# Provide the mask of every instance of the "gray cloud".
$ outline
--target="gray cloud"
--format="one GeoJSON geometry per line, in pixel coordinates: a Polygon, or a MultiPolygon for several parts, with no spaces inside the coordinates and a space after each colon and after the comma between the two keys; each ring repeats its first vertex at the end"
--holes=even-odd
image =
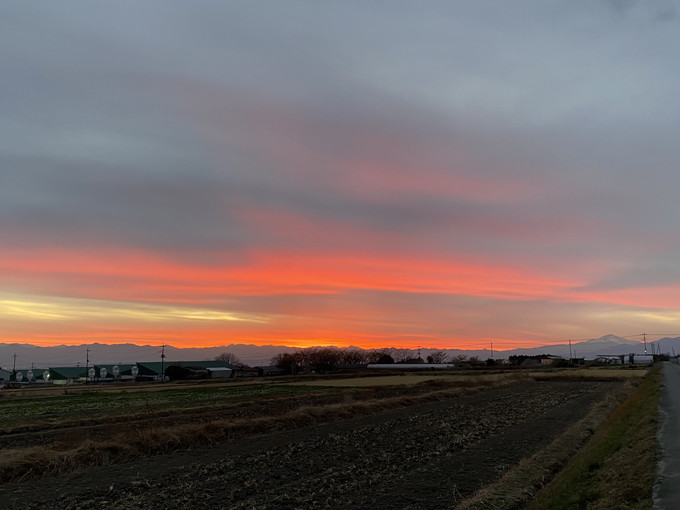
{"type": "Polygon", "coordinates": [[[656,23],[676,19],[677,2],[538,2],[432,2],[416,7],[410,2],[138,2],[94,3],[75,1],[33,3],[8,2],[0,5],[0,169],[0,233],[11,246],[115,244],[161,251],[181,259],[201,259],[200,251],[242,253],[252,249],[290,249],[365,250],[453,257],[462,255],[532,266],[585,281],[581,267],[592,262],[613,268],[590,285],[611,288],[637,287],[675,277],[674,264],[680,241],[675,233],[678,213],[677,133],[680,115],[676,100],[678,31],[673,23],[656,23]],[[283,218],[288,216],[321,225],[312,236],[283,218]],[[249,209],[270,212],[265,218],[247,216],[249,209]]]}

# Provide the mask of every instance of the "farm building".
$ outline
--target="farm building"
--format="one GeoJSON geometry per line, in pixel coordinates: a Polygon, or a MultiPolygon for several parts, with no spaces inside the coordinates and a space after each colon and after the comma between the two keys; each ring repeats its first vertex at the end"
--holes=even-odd
{"type": "Polygon", "coordinates": [[[652,355],[642,354],[636,354],[632,353],[627,356],[629,364],[644,365],[654,364],[654,358],[652,355]]]}
{"type": "Polygon", "coordinates": [[[207,379],[211,378],[211,374],[208,369],[201,367],[172,364],[165,371],[165,377],[170,380],[186,380],[207,379]]]}
{"type": "Polygon", "coordinates": [[[136,367],[136,364],[109,364],[107,365],[95,365],[96,374],[95,376],[97,380],[104,381],[119,381],[132,380],[136,377],[132,375],[133,367],[136,367]]]}
{"type": "Polygon", "coordinates": [[[271,376],[282,375],[286,372],[284,370],[278,367],[274,366],[258,366],[254,368],[258,371],[258,376],[271,376]]]}
{"type": "Polygon", "coordinates": [[[235,377],[258,377],[260,374],[261,376],[260,372],[257,367],[239,367],[235,373],[235,377]]]}
{"type": "MultiPolygon", "coordinates": [[[[10,376],[11,380],[26,384],[27,383],[41,383],[45,382],[44,375],[45,369],[37,368],[33,368],[31,369],[24,369],[16,370],[15,374],[10,376]]],[[[49,376],[47,379],[49,380],[49,376]]]]}
{"type": "Polygon", "coordinates": [[[207,368],[210,378],[229,378],[233,377],[233,369],[228,367],[210,367],[212,368],[207,368]]]}
{"type": "Polygon", "coordinates": [[[648,365],[654,363],[654,358],[652,355],[631,353],[627,355],[599,355],[594,359],[595,363],[604,364],[612,364],[621,365],[625,364],[638,365],[648,365]]]}
{"type": "MultiPolygon", "coordinates": [[[[138,362],[137,365],[139,372],[139,377],[157,379],[161,379],[161,371],[165,371],[165,375],[168,375],[168,368],[171,372],[178,370],[172,367],[189,368],[196,372],[191,378],[211,378],[210,369],[229,369],[230,373],[229,377],[233,376],[236,367],[221,361],[209,360],[207,361],[190,361],[168,362],[163,363],[159,362],[138,362]]],[[[216,377],[224,377],[224,375],[217,375],[218,371],[214,371],[216,377]]]]}
{"type": "Polygon", "coordinates": [[[71,384],[77,382],[85,381],[87,377],[87,371],[86,367],[50,367],[49,372],[49,380],[54,384],[71,384]]]}
{"type": "Polygon", "coordinates": [[[540,360],[540,364],[543,365],[551,365],[560,361],[564,361],[565,360],[563,357],[559,356],[547,355],[549,356],[542,357],[540,360]]]}
{"type": "Polygon", "coordinates": [[[11,376],[11,372],[3,369],[0,369],[0,383],[4,383],[9,382],[11,376]]]}
{"type": "Polygon", "coordinates": [[[198,361],[184,362],[180,362],[180,364],[187,365],[198,366],[209,369],[212,368],[229,368],[233,370],[238,368],[232,365],[223,361],[213,360],[208,360],[206,361],[198,361]]]}
{"type": "Polygon", "coordinates": [[[164,370],[168,367],[174,363],[148,362],[137,362],[136,365],[138,373],[137,378],[144,379],[160,379],[161,373],[164,370]]]}
{"type": "Polygon", "coordinates": [[[595,364],[616,365],[620,365],[624,363],[624,355],[598,355],[594,360],[595,364]]]}

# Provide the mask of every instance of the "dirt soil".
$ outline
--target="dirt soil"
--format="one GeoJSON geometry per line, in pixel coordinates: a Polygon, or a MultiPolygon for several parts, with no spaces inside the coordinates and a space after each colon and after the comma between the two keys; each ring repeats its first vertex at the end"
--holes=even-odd
{"type": "Polygon", "coordinates": [[[591,405],[621,383],[603,382],[561,382],[528,382],[513,386],[305,428],[237,439],[214,448],[181,452],[165,456],[152,457],[126,464],[95,469],[82,473],[7,484],[0,487],[0,508],[47,509],[132,508],[165,509],[290,509],[313,508],[346,509],[436,509],[451,508],[483,486],[495,480],[521,460],[552,440],[571,424],[586,414],[591,405]]]}
{"type": "Polygon", "coordinates": [[[125,430],[157,428],[184,423],[192,423],[222,419],[227,420],[281,415],[303,406],[321,406],[366,399],[376,400],[409,395],[414,396],[433,391],[429,385],[416,385],[412,386],[392,386],[335,390],[327,388],[318,393],[309,393],[301,395],[293,393],[254,398],[250,395],[232,397],[225,403],[212,403],[199,407],[165,409],[161,406],[150,405],[135,413],[127,415],[108,416],[105,410],[93,410],[87,419],[66,419],[43,422],[36,420],[27,425],[15,426],[9,431],[0,430],[0,451],[4,448],[23,448],[35,446],[51,446],[55,445],[59,448],[68,448],[79,442],[87,440],[107,440],[125,430]]]}

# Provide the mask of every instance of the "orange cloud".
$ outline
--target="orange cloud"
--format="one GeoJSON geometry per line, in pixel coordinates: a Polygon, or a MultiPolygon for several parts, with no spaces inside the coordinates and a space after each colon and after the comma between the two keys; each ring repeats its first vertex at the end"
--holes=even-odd
{"type": "Polygon", "coordinates": [[[6,290],[25,297],[21,300],[8,300],[0,311],[8,341],[75,343],[86,341],[131,341],[138,343],[159,341],[187,346],[212,345],[232,342],[285,344],[295,346],[326,345],[376,347],[390,345],[402,347],[486,344],[486,339],[478,341],[465,334],[444,333],[427,310],[414,311],[406,304],[384,303],[380,295],[459,295],[508,300],[523,300],[550,297],[574,286],[568,281],[553,280],[523,268],[496,266],[459,258],[420,257],[379,253],[334,253],[319,249],[302,253],[291,251],[256,251],[228,266],[206,265],[168,258],[151,252],[110,247],[84,250],[45,247],[29,251],[5,250],[0,259],[0,280],[6,290]],[[320,300],[319,296],[338,296],[329,300],[320,300]],[[368,293],[354,303],[357,293],[368,293]]]}
{"type": "MultiPolygon", "coordinates": [[[[0,258],[0,278],[3,288],[19,297],[0,301],[0,318],[3,323],[2,341],[23,341],[31,344],[101,342],[168,343],[179,346],[206,346],[231,343],[248,343],[299,346],[323,345],[376,347],[450,347],[484,349],[493,341],[496,350],[544,343],[543,324],[531,328],[507,317],[497,320],[488,311],[531,310],[525,303],[537,302],[586,303],[607,303],[639,308],[643,304],[672,310],[680,295],[678,287],[599,292],[585,292],[583,282],[551,277],[533,268],[453,256],[449,257],[403,252],[389,254],[372,248],[363,252],[336,251],[317,246],[304,251],[259,249],[235,258],[212,253],[210,260],[233,260],[229,263],[208,265],[186,258],[178,260],[149,251],[104,247],[80,250],[46,247],[24,251],[17,248],[4,250],[0,258]],[[458,311],[454,300],[450,314],[446,312],[447,300],[455,297],[473,304],[458,311]],[[476,306],[495,302],[494,308],[485,311],[476,306]]],[[[644,310],[611,307],[590,314],[620,324],[625,315],[645,319],[644,310]]],[[[569,331],[570,316],[558,317],[559,311],[550,311],[553,331],[569,331]]],[[[649,310],[650,321],[678,320],[677,315],[649,310]]],[[[523,320],[533,322],[548,317],[535,310],[523,320]]],[[[294,219],[283,219],[282,224],[298,225],[294,219]]],[[[587,322],[589,316],[581,312],[579,320],[587,322]]],[[[312,222],[305,227],[313,230],[319,227],[312,222]]]]}
{"type": "Polygon", "coordinates": [[[98,299],[194,303],[209,302],[220,296],[295,294],[309,294],[339,292],[345,289],[367,289],[419,293],[439,293],[515,299],[524,299],[553,296],[560,292],[575,287],[575,283],[536,274],[525,268],[478,263],[465,258],[447,258],[394,256],[378,253],[354,254],[276,252],[261,251],[251,253],[243,263],[229,266],[209,266],[173,260],[150,252],[105,248],[90,252],[43,248],[29,253],[15,252],[11,258],[6,252],[0,260],[0,276],[5,281],[20,287],[26,283],[31,291],[42,285],[45,289],[98,299]]]}

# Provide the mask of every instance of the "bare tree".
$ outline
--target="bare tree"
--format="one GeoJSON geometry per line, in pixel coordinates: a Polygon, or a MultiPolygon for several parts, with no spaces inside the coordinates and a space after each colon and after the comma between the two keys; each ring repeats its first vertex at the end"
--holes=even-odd
{"type": "Polygon", "coordinates": [[[340,351],[340,362],[346,364],[350,364],[357,365],[366,363],[367,357],[367,353],[361,350],[353,348],[348,348],[340,351]]]}
{"type": "Polygon", "coordinates": [[[341,358],[341,353],[338,349],[327,347],[318,347],[320,348],[313,347],[304,350],[306,355],[306,365],[312,370],[323,372],[333,368],[334,366],[338,364],[341,358]]]}
{"type": "Polygon", "coordinates": [[[436,364],[444,364],[448,362],[448,354],[444,351],[434,351],[429,354],[427,358],[429,363],[436,364]]]}
{"type": "Polygon", "coordinates": [[[390,359],[392,364],[394,361],[392,354],[394,350],[393,348],[384,348],[382,349],[377,349],[371,350],[366,352],[366,363],[383,363],[386,361],[380,361],[383,360],[390,359]]]}
{"type": "Polygon", "coordinates": [[[283,369],[286,373],[291,374],[297,373],[297,368],[299,364],[297,359],[295,353],[279,353],[273,357],[270,361],[270,365],[283,369]]]}
{"type": "Polygon", "coordinates": [[[410,350],[406,349],[394,349],[392,355],[392,356],[397,363],[404,362],[411,359],[412,357],[412,353],[410,350]]]}
{"type": "Polygon", "coordinates": [[[467,361],[467,356],[463,354],[459,354],[455,356],[454,355],[453,360],[455,363],[459,363],[467,361]]]}
{"type": "Polygon", "coordinates": [[[341,352],[338,348],[322,347],[313,347],[299,350],[292,353],[284,353],[278,354],[270,360],[270,364],[283,369],[289,373],[297,373],[301,369],[313,370],[320,372],[324,372],[330,370],[341,361],[341,352]]]}
{"type": "Polygon", "coordinates": [[[224,352],[215,357],[215,361],[221,361],[228,364],[239,367],[245,366],[243,362],[239,358],[238,356],[233,353],[229,352],[224,352]]]}

